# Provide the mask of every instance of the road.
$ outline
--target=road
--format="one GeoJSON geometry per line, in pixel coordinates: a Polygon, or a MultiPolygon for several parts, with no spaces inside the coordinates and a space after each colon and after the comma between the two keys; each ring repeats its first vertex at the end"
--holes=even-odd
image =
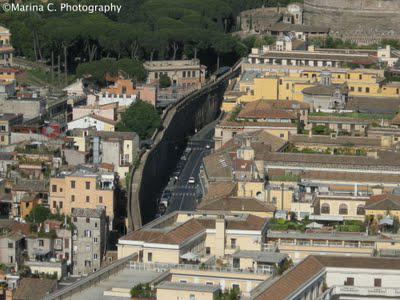
{"type": "Polygon", "coordinates": [[[169,185],[165,188],[173,192],[166,212],[169,213],[178,210],[184,210],[188,211],[196,209],[197,202],[202,196],[199,177],[200,166],[201,166],[203,157],[209,154],[214,146],[214,143],[212,139],[216,122],[214,121],[204,127],[189,140],[187,147],[193,149],[186,160],[178,179],[176,183],[172,185],[169,185]],[[188,182],[190,177],[195,177],[195,184],[189,184],[188,182]],[[212,149],[206,149],[206,145],[210,145],[212,149]]]}

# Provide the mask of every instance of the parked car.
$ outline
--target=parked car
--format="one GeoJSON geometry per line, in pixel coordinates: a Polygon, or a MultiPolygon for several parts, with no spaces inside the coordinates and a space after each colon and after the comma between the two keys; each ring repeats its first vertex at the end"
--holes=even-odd
{"type": "Polygon", "coordinates": [[[195,178],[194,177],[190,177],[188,181],[189,184],[194,184],[195,182],[195,178]]]}

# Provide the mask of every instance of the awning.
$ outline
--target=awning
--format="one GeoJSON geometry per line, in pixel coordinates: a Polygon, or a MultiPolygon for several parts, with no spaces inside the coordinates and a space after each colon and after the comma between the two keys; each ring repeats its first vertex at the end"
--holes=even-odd
{"type": "Polygon", "coordinates": [[[305,227],[307,228],[312,229],[320,229],[324,226],[323,225],[316,222],[313,222],[309,224],[305,227]]]}
{"type": "Polygon", "coordinates": [[[379,225],[384,225],[393,226],[393,218],[389,216],[386,216],[386,217],[382,219],[379,221],[379,225]]]}
{"type": "Polygon", "coordinates": [[[183,259],[190,261],[197,261],[199,257],[198,256],[197,254],[190,252],[188,252],[180,256],[183,259]]]}

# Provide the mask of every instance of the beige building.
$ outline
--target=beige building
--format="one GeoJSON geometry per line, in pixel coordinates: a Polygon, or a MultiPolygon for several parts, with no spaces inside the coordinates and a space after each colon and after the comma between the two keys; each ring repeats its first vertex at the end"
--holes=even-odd
{"type": "Polygon", "coordinates": [[[248,214],[226,215],[221,215],[214,213],[198,212],[177,212],[165,216],[156,220],[133,232],[119,239],[118,244],[118,259],[134,253],[139,253],[139,261],[146,263],[153,263],[178,264],[184,262],[188,256],[193,256],[193,258],[201,262],[213,257],[225,260],[227,255],[231,255],[239,249],[244,250],[261,250],[263,243],[263,237],[266,229],[267,219],[248,214]]]}
{"type": "Polygon", "coordinates": [[[3,114],[0,114],[0,145],[9,145],[11,141],[11,129],[13,125],[21,124],[23,120],[23,115],[21,114],[12,114],[7,113],[3,114]]]}
{"type": "Polygon", "coordinates": [[[115,182],[114,174],[100,171],[96,169],[81,166],[70,172],[63,172],[54,177],[50,177],[50,191],[49,202],[51,210],[54,214],[58,211],[65,214],[70,215],[72,208],[90,208],[92,209],[101,208],[105,210],[106,215],[109,219],[109,224],[111,229],[115,210],[114,187],[115,182]]]}
{"type": "Polygon", "coordinates": [[[157,292],[157,300],[166,300],[175,299],[175,298],[184,300],[188,299],[193,300],[199,299],[204,300],[214,300],[219,293],[220,288],[216,285],[193,284],[165,281],[156,286],[157,292]]]}
{"type": "Polygon", "coordinates": [[[373,236],[358,232],[354,233],[338,232],[318,232],[280,231],[268,231],[266,239],[268,247],[277,247],[280,253],[287,253],[295,263],[300,261],[310,255],[326,255],[330,254],[352,256],[356,257],[363,256],[373,256],[375,253],[384,252],[388,250],[400,250],[400,241],[399,237],[386,235],[381,235],[373,236]]]}
{"type": "Polygon", "coordinates": [[[13,61],[13,55],[14,49],[11,44],[11,34],[9,30],[7,28],[0,26],[0,64],[3,65],[12,65],[13,61]]]}
{"type": "Polygon", "coordinates": [[[147,83],[151,84],[158,83],[159,78],[163,74],[167,75],[171,80],[171,85],[174,87],[186,89],[189,88],[200,88],[205,81],[206,66],[200,64],[200,60],[196,59],[190,60],[178,60],[156,61],[147,61],[144,63],[144,67],[148,73],[147,79],[147,83]]]}

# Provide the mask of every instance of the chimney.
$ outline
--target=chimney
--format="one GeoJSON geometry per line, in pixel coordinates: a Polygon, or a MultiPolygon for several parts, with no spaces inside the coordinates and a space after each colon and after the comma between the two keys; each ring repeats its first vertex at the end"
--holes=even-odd
{"type": "Polygon", "coordinates": [[[224,215],[218,215],[216,220],[215,223],[215,231],[216,229],[215,238],[215,253],[216,257],[224,257],[225,253],[225,224],[226,226],[225,222],[224,215]]]}

